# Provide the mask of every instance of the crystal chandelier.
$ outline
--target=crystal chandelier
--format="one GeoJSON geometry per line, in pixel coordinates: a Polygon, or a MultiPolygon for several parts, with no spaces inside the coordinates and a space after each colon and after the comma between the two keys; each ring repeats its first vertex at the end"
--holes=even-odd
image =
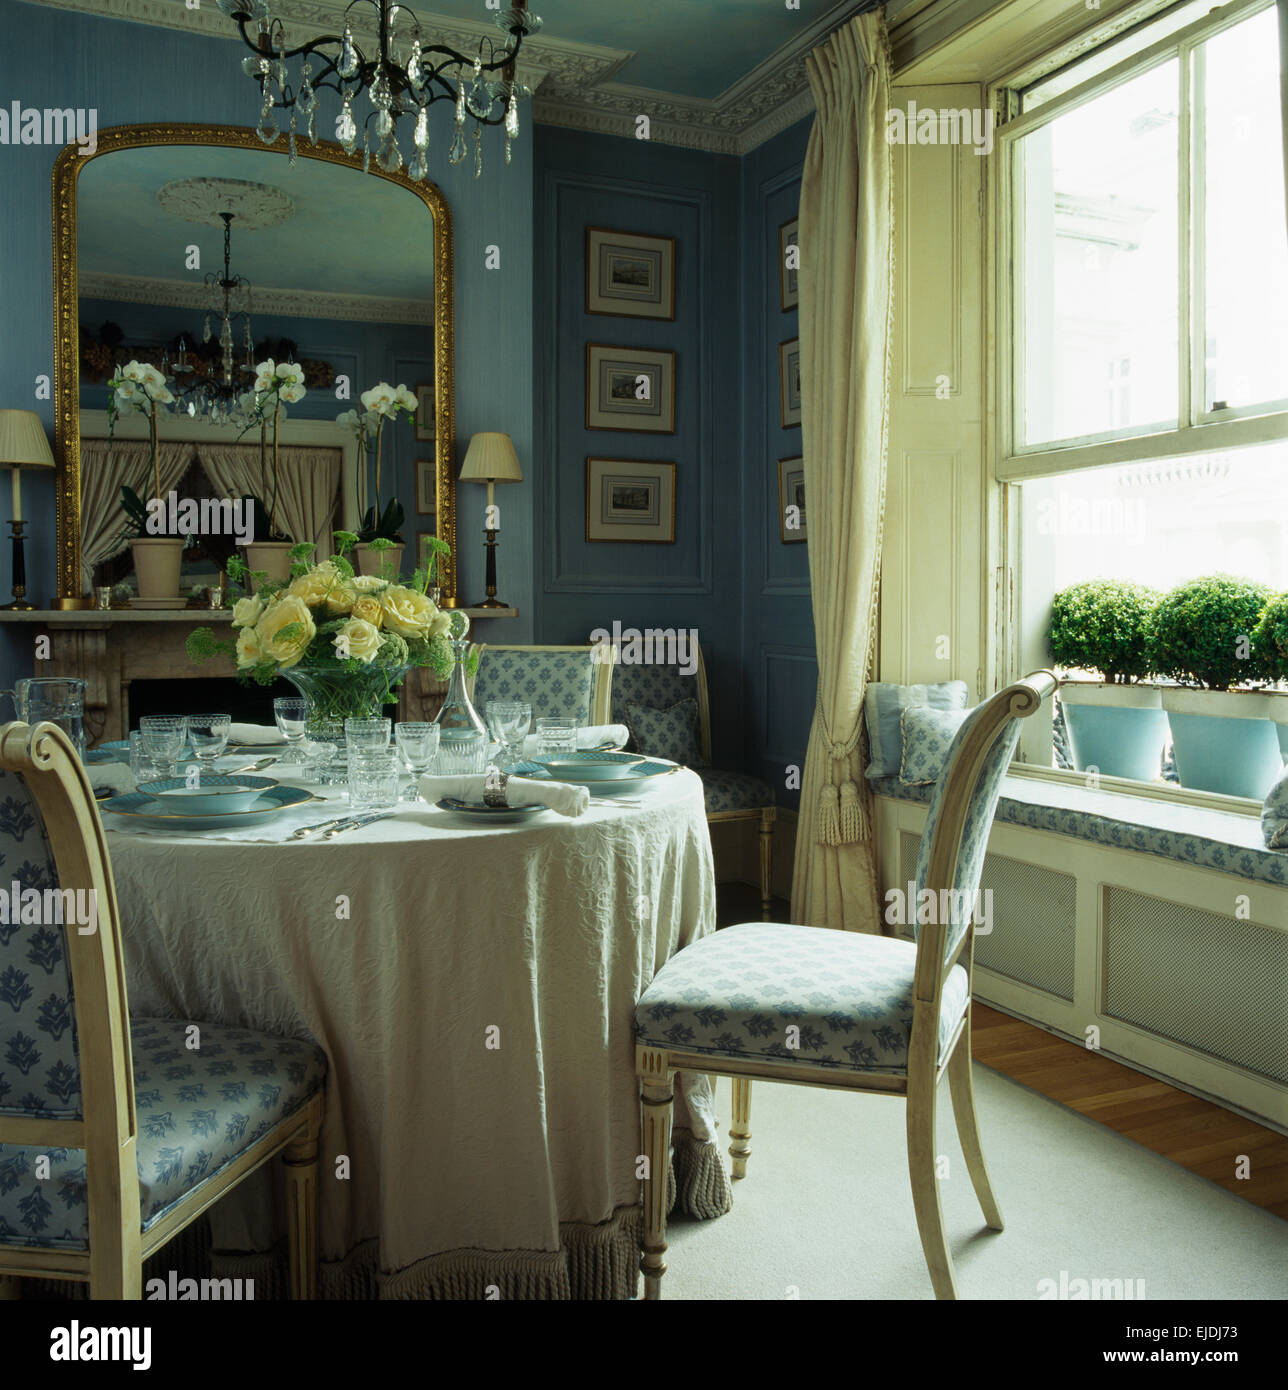
{"type": "Polygon", "coordinates": [[[429,140],[428,107],[438,100],[452,100],[455,106],[455,131],[448,158],[454,166],[467,158],[466,121],[471,118],[475,177],[482,175],[481,127],[504,124],[506,163],[511,162],[511,142],[519,133],[518,102],[532,93],[515,79],[515,62],[524,37],[540,28],[541,18],[528,12],[525,0],[496,15],[496,25],[508,35],[501,44],[484,37],[473,59],[441,44],[426,43],[414,13],[388,0],[354,0],[346,7],[344,35],[323,35],[288,49],[283,21],[272,14],[267,0],[217,0],[220,9],[235,22],[253,56],[243,59],[243,70],[260,85],[261,107],[257,131],[264,144],[273,145],[280,134],[275,111],[289,112],[288,149],[293,162],[299,130],[316,146],[318,88],[327,88],[339,94],[342,104],[336,127],[336,138],[349,155],[361,144],[364,170],[369,169],[373,144],[379,169],[397,173],[405,162],[397,140],[400,117],[414,117],[408,175],[417,182],[427,178],[429,140]],[[353,38],[351,12],[366,4],[377,13],[379,55],[368,58],[353,38]],[[371,109],[363,118],[355,111],[354,102],[364,91],[371,109]]]}
{"type": "Polygon", "coordinates": [[[224,252],[222,277],[216,270],[206,274],[205,283],[211,299],[204,320],[202,342],[209,343],[213,339],[212,318],[219,320],[219,367],[208,375],[198,375],[194,366],[188,359],[185,340],[180,339],[177,358],[172,364],[163,359],[161,371],[174,377],[180,410],[191,416],[206,415],[217,423],[228,423],[242,414],[241,399],[255,379],[254,346],[251,325],[251,284],[245,277],[231,274],[231,229],[234,213],[223,211],[218,214],[224,224],[224,252]],[[241,366],[236,362],[233,324],[240,317],[245,358],[241,366]]]}

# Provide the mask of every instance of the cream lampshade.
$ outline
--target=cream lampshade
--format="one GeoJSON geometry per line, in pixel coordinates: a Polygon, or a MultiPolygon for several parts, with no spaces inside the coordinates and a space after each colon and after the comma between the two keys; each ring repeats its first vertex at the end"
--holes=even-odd
{"type": "Polygon", "coordinates": [[[4,607],[10,610],[31,610],[33,606],[25,601],[26,585],[20,478],[23,468],[54,468],[54,459],[44,427],[37,413],[28,410],[0,409],[0,466],[12,471],[12,585],[13,601],[4,607]]]}
{"type": "Polygon", "coordinates": [[[487,509],[485,526],[487,553],[486,600],[477,606],[483,608],[501,608],[507,606],[496,598],[496,536],[499,526],[487,526],[486,522],[494,517],[494,483],[522,482],[521,467],[510,436],[497,432],[483,432],[472,435],[461,470],[460,480],[487,483],[487,509]]]}

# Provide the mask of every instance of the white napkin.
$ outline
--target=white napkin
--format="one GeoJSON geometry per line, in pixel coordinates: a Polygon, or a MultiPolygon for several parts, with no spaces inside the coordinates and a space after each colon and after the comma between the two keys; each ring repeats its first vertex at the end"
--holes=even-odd
{"type": "MultiPolygon", "coordinates": [[[[503,787],[507,805],[541,804],[567,817],[578,817],[585,813],[590,803],[590,794],[587,787],[526,778],[510,778],[503,787]]],[[[487,777],[485,773],[453,776],[425,775],[418,782],[420,794],[432,805],[446,796],[473,803],[483,803],[487,777]]]]}
{"type": "Polygon", "coordinates": [[[262,746],[277,745],[284,742],[282,735],[275,725],[271,726],[245,723],[231,723],[230,728],[229,742],[233,744],[262,746]]]}
{"type": "Polygon", "coordinates": [[[128,763],[96,763],[85,766],[92,788],[97,789],[109,788],[116,795],[130,793],[137,790],[136,781],[128,763]]]}
{"type": "MultiPolygon", "coordinates": [[[[577,730],[577,747],[579,751],[587,751],[598,748],[610,742],[614,747],[622,747],[629,740],[629,731],[625,725],[617,724],[587,726],[577,730]]],[[[523,758],[530,759],[539,751],[539,734],[530,734],[523,740],[523,758]]]]}

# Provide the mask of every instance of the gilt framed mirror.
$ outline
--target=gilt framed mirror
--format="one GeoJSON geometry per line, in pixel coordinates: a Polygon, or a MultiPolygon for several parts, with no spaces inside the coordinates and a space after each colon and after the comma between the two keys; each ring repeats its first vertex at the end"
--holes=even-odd
{"type": "Polygon", "coordinates": [[[403,508],[404,573],[415,567],[418,531],[432,530],[453,552],[439,567],[442,605],[456,606],[454,407],[453,239],[450,209],[437,185],[363,166],[335,144],[300,142],[294,160],[282,146],[266,147],[249,127],[150,123],[100,130],[95,154],[82,157],[72,145],[54,162],[53,195],[57,608],[85,608],[122,548],[119,491],[122,446],[147,438],[144,416],[121,416],[108,439],[109,376],[128,358],[165,363],[177,401],[157,430],[169,483],[221,495],[242,494],[260,442],[226,419],[210,382],[227,381],[223,345],[223,281],[233,284],[232,351],[240,374],[251,360],[288,359],[304,366],[306,397],[290,407],[280,433],[283,450],[293,449],[298,538],[325,544],[330,529],[355,530],[373,499],[374,477],[341,413],[362,409],[360,394],[380,381],[433,388],[434,442],[418,442],[412,422],[399,420],[382,443],[381,511],[395,495],[403,508]],[[433,449],[435,515],[429,526],[417,512],[416,463],[433,449]]]}

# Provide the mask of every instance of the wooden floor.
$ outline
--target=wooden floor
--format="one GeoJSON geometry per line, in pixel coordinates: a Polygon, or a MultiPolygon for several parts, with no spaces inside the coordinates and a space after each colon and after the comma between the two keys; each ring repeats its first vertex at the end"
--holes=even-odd
{"type": "Polygon", "coordinates": [[[1288,1137],[1071,1042],[976,1002],[972,1010],[973,1052],[975,1059],[1041,1094],[1059,1102],[1260,1207],[1288,1220],[1288,1137]],[[1249,1158],[1249,1176],[1242,1180],[1235,1175],[1240,1154],[1249,1158]]]}

